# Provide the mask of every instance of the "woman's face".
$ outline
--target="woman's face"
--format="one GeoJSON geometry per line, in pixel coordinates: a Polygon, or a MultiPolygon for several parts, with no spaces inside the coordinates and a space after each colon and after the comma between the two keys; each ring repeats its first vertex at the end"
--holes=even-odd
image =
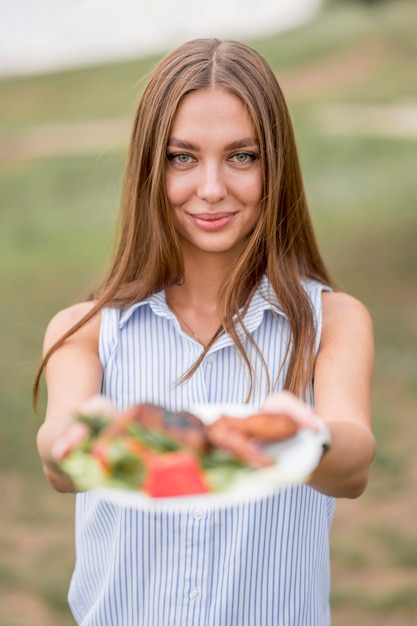
{"type": "Polygon", "coordinates": [[[174,224],[180,237],[183,252],[227,253],[238,254],[256,224],[262,192],[262,167],[259,154],[259,146],[252,122],[242,102],[239,98],[220,88],[211,88],[193,92],[185,97],[178,108],[169,137],[167,149],[166,186],[168,199],[172,208],[174,224]]]}

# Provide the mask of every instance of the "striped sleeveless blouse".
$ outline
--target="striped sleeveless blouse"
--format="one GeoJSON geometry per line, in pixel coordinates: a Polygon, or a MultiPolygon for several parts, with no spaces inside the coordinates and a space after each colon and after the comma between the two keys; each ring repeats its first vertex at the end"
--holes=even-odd
{"type": "MultiPolygon", "coordinates": [[[[330,578],[328,538],[335,501],[302,484],[253,501],[233,502],[214,506],[191,506],[178,512],[131,508],[104,500],[93,491],[78,494],[76,498],[76,562],[69,593],[69,605],[78,624],[84,626],[330,626],[329,600],[330,578]]],[[[123,310],[109,308],[103,309],[100,339],[100,356],[104,370],[102,393],[122,410],[134,403],[149,402],[162,405],[171,410],[185,410],[196,403],[244,402],[249,384],[247,369],[229,336],[221,336],[211,348],[196,374],[179,387],[175,382],[195,361],[202,351],[201,345],[182,331],[176,318],[167,306],[164,291],[123,310]]],[[[286,367],[281,368],[289,337],[288,322],[265,277],[253,296],[244,321],[265,359],[274,389],[282,389],[286,367]]],[[[246,347],[255,369],[253,403],[260,407],[269,393],[264,367],[248,341],[246,347]]],[[[315,312],[318,348],[321,326],[321,292],[329,288],[310,280],[303,283],[315,312]]]]}

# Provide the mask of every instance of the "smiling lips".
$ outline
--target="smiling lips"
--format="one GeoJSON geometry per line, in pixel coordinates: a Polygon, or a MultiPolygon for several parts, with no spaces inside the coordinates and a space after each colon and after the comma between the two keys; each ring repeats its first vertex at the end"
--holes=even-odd
{"type": "Polygon", "coordinates": [[[236,214],[237,213],[218,213],[214,214],[209,213],[205,214],[201,214],[195,215],[190,214],[190,216],[196,225],[203,230],[208,231],[215,231],[220,229],[228,225],[232,221],[236,214]]]}

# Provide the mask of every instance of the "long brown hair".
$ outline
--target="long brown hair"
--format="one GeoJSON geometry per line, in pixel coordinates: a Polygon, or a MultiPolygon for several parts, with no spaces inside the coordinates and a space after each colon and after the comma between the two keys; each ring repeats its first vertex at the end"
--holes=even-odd
{"type": "Polygon", "coordinates": [[[259,143],[263,175],[263,193],[258,222],[243,252],[230,269],[219,292],[218,309],[221,326],[201,356],[184,378],[192,375],[219,334],[226,331],[232,336],[252,375],[252,368],[243,345],[235,330],[236,320],[242,323],[245,307],[263,275],[267,275],[289,321],[291,332],[291,348],[288,352],[288,370],[285,387],[302,396],[313,371],[315,343],[314,319],[310,301],[301,284],[301,279],[313,278],[327,284],[332,283],[319,252],[309,215],[290,116],[277,79],[266,61],[254,50],[242,43],[215,39],[196,39],[181,46],[163,59],[153,71],[141,97],[134,122],[124,179],[118,237],[114,256],[108,274],[99,288],[90,297],[96,301],[90,312],[55,344],[43,358],[34,383],[34,397],[36,402],[42,372],[51,355],[70,336],[105,306],[126,307],[168,286],[182,281],[184,269],[180,246],[173,224],[165,187],[166,147],[176,111],[183,98],[191,92],[216,86],[224,89],[240,98],[251,117],[259,143]]]}

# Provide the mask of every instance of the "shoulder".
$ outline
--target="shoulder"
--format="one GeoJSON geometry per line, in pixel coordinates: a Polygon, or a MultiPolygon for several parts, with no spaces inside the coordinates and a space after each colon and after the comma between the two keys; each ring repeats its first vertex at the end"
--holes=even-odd
{"type": "MultiPolygon", "coordinates": [[[[94,308],[96,302],[90,301],[78,303],[62,310],[55,314],[48,324],[45,334],[44,345],[44,351],[47,351],[68,332],[70,331],[83,321],[94,308]]],[[[79,327],[73,334],[73,341],[82,340],[97,343],[100,325],[101,314],[99,312],[79,327]]]]}
{"type": "Polygon", "coordinates": [[[340,292],[325,292],[322,294],[323,310],[323,318],[322,341],[323,344],[336,341],[337,339],[361,343],[365,347],[364,342],[370,345],[373,343],[373,325],[370,313],[366,306],[360,301],[354,297],[346,293],[340,292]]]}
{"type": "Polygon", "coordinates": [[[360,301],[354,297],[346,293],[341,292],[325,291],[322,294],[323,317],[328,321],[337,320],[341,318],[345,319],[348,318],[363,323],[372,324],[370,313],[365,305],[360,301]]]}

